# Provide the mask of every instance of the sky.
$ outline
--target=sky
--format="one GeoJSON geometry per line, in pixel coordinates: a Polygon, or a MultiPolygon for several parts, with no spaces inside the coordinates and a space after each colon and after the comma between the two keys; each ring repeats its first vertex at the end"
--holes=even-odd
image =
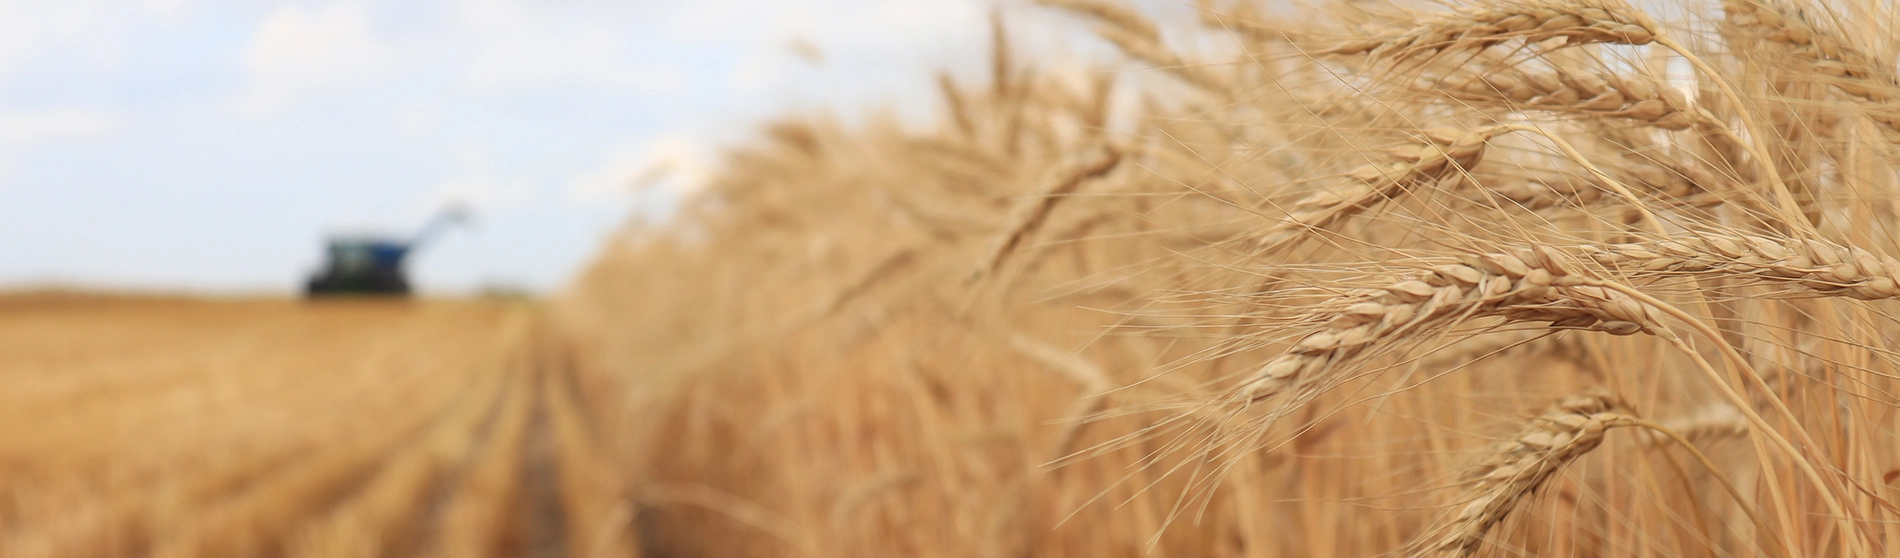
{"type": "Polygon", "coordinates": [[[622,0],[307,1],[167,0],[0,0],[0,288],[67,287],[148,291],[289,293],[317,266],[326,233],[374,230],[406,233],[449,202],[473,206],[475,221],[427,246],[410,262],[413,279],[424,292],[453,293],[496,287],[556,290],[584,265],[602,237],[630,218],[661,220],[709,169],[720,146],[744,140],[761,119],[825,106],[847,114],[892,99],[928,97],[928,71],[984,57],[986,3],[930,0],[622,0]],[[636,178],[660,163],[675,171],[667,180],[635,188],[636,178]]]}

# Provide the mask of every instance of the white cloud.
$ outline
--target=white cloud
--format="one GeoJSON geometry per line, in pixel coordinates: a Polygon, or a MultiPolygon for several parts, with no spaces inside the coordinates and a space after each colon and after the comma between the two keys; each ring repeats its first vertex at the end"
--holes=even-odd
{"type": "Polygon", "coordinates": [[[450,17],[454,42],[468,44],[467,84],[480,90],[506,92],[567,87],[629,91],[674,91],[685,85],[686,72],[674,65],[652,62],[653,56],[641,56],[633,48],[634,33],[618,22],[543,5],[505,0],[482,0],[461,3],[450,17]]]}
{"type": "Polygon", "coordinates": [[[656,191],[668,196],[684,195],[700,188],[710,177],[712,170],[701,144],[679,136],[666,136],[643,145],[623,145],[614,149],[594,168],[575,176],[569,183],[568,199],[581,202],[593,202],[606,200],[621,201],[649,191],[656,191]]]}
{"type": "Polygon", "coordinates": [[[122,66],[130,40],[139,30],[175,20],[188,7],[184,0],[153,0],[133,3],[108,0],[0,0],[0,81],[9,81],[33,69],[55,67],[63,71],[109,71],[122,66]]]}
{"type": "Polygon", "coordinates": [[[366,85],[388,74],[398,63],[396,49],[375,34],[368,7],[355,3],[337,3],[314,7],[282,5],[262,22],[245,52],[245,65],[250,80],[239,100],[240,108],[250,112],[269,112],[280,110],[305,95],[346,90],[366,85]]]}
{"type": "Polygon", "coordinates": [[[427,138],[432,133],[438,130],[445,120],[447,115],[441,106],[433,104],[419,103],[395,108],[393,117],[398,131],[409,137],[416,138],[427,138]]]}
{"type": "Polygon", "coordinates": [[[667,14],[663,30],[675,38],[706,42],[746,41],[756,44],[782,45],[789,38],[801,35],[811,36],[829,43],[884,47],[925,45],[967,33],[972,25],[980,26],[987,7],[986,2],[927,0],[808,0],[769,2],[753,0],[700,0],[687,3],[667,14]]]}
{"type": "Polygon", "coordinates": [[[106,136],[116,133],[123,127],[123,120],[118,114],[100,109],[64,107],[34,110],[18,110],[0,109],[0,145],[17,148],[50,141],[88,139],[106,136]]]}
{"type": "Polygon", "coordinates": [[[688,81],[687,70],[633,47],[640,31],[627,28],[625,19],[512,0],[471,0],[426,8],[427,18],[388,18],[421,23],[410,27],[378,28],[379,17],[396,11],[386,5],[345,0],[324,5],[281,5],[259,25],[244,57],[249,83],[239,99],[240,108],[253,113],[278,111],[305,97],[393,85],[403,70],[445,72],[461,82],[433,82],[429,87],[462,86],[460,91],[433,91],[437,94],[492,93],[555,90],[601,90],[627,92],[679,91],[688,81]]]}
{"type": "Polygon", "coordinates": [[[853,106],[865,100],[857,94],[885,92],[881,86],[913,82],[929,84],[929,72],[958,55],[983,47],[985,3],[930,0],[808,0],[765,3],[743,0],[705,0],[692,3],[672,14],[666,29],[681,39],[719,45],[737,51],[739,60],[723,75],[727,86],[742,91],[783,97],[786,87],[808,82],[819,88],[815,97],[853,106]],[[815,75],[795,51],[794,44],[804,44],[826,55],[815,75]]]}

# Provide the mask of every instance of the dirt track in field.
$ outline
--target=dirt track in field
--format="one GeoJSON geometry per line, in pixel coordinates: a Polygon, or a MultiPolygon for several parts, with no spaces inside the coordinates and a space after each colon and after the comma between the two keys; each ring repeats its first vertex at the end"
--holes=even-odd
{"type": "Polygon", "coordinates": [[[0,295],[0,557],[206,556],[631,556],[625,505],[610,465],[597,455],[570,356],[528,303],[505,301],[388,301],[202,300],[51,295],[0,295]]]}

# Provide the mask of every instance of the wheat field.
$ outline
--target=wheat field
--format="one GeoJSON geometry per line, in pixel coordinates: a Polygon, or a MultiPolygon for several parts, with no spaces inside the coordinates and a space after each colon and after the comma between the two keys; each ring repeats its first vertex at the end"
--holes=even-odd
{"type": "Polygon", "coordinates": [[[601,530],[595,518],[613,518],[613,481],[588,479],[605,466],[592,451],[566,350],[524,303],[499,301],[431,302],[219,300],[36,293],[0,296],[0,534],[0,557],[380,556],[510,556],[631,555],[627,532],[601,530]],[[562,481],[588,484],[586,491],[561,485],[562,481]]]}
{"type": "Polygon", "coordinates": [[[628,227],[555,307],[592,367],[626,397],[615,450],[641,504],[642,545],[660,555],[837,556],[1881,556],[1895,553],[1896,441],[1896,147],[1900,147],[1899,14],[1890,2],[1765,0],[1629,4],[1614,0],[1415,2],[1242,2],[1124,4],[1109,0],[1044,0],[999,9],[985,74],[942,73],[937,114],[921,125],[898,117],[784,117],[723,159],[720,172],[672,222],[628,227]],[[1080,68],[1057,65],[1010,46],[1050,25],[1085,28],[1119,55],[1080,68]]]}
{"type": "Polygon", "coordinates": [[[0,303],[0,554],[7,556],[1664,556],[1891,556],[1900,542],[1899,335],[1900,9],[1883,0],[1316,2],[1041,0],[997,6],[983,73],[941,71],[927,118],[873,106],[856,115],[792,114],[761,126],[673,216],[625,226],[571,286],[540,303],[477,301],[336,304],[26,296],[0,303]],[[1080,28],[1106,57],[1045,57],[1017,43],[1080,28]]]}

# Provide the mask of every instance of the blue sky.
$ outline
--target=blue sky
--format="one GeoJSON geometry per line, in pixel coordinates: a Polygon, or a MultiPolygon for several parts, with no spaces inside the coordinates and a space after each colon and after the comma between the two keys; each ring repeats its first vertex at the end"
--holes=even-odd
{"type": "Polygon", "coordinates": [[[448,235],[412,262],[423,289],[452,293],[491,284],[557,289],[592,253],[601,237],[634,215],[662,216],[707,170],[718,146],[743,138],[762,117],[815,107],[842,107],[847,114],[887,99],[928,99],[928,69],[977,63],[984,55],[986,3],[921,0],[649,1],[540,0],[251,2],[216,0],[0,0],[0,288],[59,284],[95,288],[211,292],[289,292],[315,264],[324,232],[363,229],[408,230],[451,199],[471,203],[479,213],[475,227],[448,235]],[[677,171],[670,180],[636,191],[632,179],[663,160],[677,171]],[[824,59],[816,65],[792,53],[798,40],[817,47],[824,59]]]}

